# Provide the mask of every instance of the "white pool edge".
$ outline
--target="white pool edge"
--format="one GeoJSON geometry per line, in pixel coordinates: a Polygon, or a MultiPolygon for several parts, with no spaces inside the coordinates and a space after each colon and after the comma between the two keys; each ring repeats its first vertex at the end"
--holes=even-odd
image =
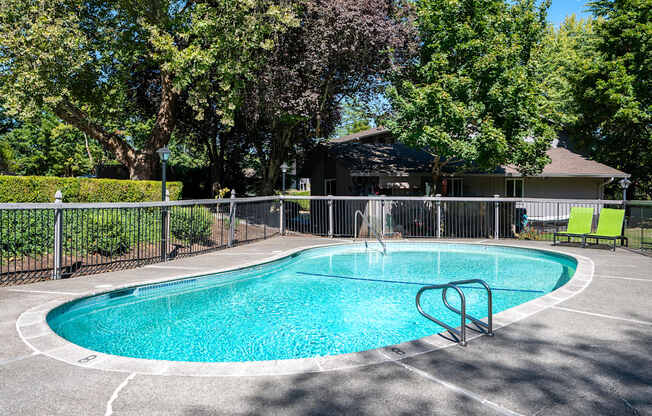
{"type": "MultiPolygon", "coordinates": [[[[283,360],[240,362],[185,362],[132,358],[107,354],[90,350],[66,340],[54,332],[47,323],[46,318],[50,311],[67,302],[131,287],[177,280],[242,269],[276,261],[303,251],[321,247],[350,244],[351,240],[340,240],[288,250],[260,260],[246,263],[235,267],[212,269],[192,274],[130,283],[60,298],[43,303],[27,310],[21,314],[16,322],[16,328],[20,338],[36,353],[80,367],[106,371],[155,375],[216,377],[237,376],[263,376],[286,375],[339,370],[371,365],[389,361],[396,361],[442,349],[454,347],[463,348],[437,334],[398,344],[365,351],[331,356],[283,360]]],[[[566,284],[554,291],[535,299],[495,314],[493,323],[496,330],[527,318],[571,298],[586,289],[592,281],[595,267],[592,260],[583,256],[547,248],[536,248],[515,244],[491,244],[487,242],[458,242],[435,240],[417,240],[424,243],[482,245],[518,248],[564,255],[577,260],[577,270],[566,284]]],[[[485,335],[475,333],[467,337],[468,342],[485,335]]],[[[413,239],[393,242],[394,243],[414,243],[413,239]]],[[[470,342],[466,348],[473,348],[470,342]]]]}

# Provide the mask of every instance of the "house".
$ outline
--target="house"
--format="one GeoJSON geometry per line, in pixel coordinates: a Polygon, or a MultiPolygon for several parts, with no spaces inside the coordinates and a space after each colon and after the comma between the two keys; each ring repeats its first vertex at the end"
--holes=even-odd
{"type": "MultiPolygon", "coordinates": [[[[431,183],[431,165],[433,157],[426,152],[395,142],[390,132],[382,127],[368,130],[331,140],[312,156],[310,162],[312,195],[350,196],[354,195],[423,196],[429,194],[431,183]]],[[[503,197],[566,199],[602,199],[604,195],[604,186],[613,181],[631,176],[623,172],[575,153],[565,147],[563,140],[556,140],[547,153],[551,161],[539,175],[523,177],[514,166],[500,166],[492,172],[472,172],[458,173],[450,169],[440,192],[443,196],[462,197],[492,197],[497,194],[503,197]]]]}
{"type": "MultiPolygon", "coordinates": [[[[341,196],[421,196],[430,195],[433,156],[426,152],[395,142],[388,129],[375,128],[332,140],[315,151],[306,165],[311,171],[311,194],[341,196]]],[[[500,166],[490,172],[456,172],[450,165],[445,173],[445,180],[439,193],[446,197],[491,197],[498,195],[502,197],[588,200],[603,199],[605,185],[630,175],[572,152],[565,144],[569,141],[563,138],[555,141],[547,153],[551,161],[539,175],[523,177],[514,166],[500,166]]],[[[432,203],[425,201],[396,201],[386,204],[371,200],[337,200],[334,209],[337,214],[334,223],[335,235],[353,235],[355,211],[361,210],[384,233],[394,233],[405,236],[420,236],[433,235],[435,213],[432,203]]],[[[501,203],[500,208],[500,235],[510,237],[516,235],[528,224],[541,230],[555,229],[567,223],[572,205],[568,203],[545,203],[538,201],[524,200],[501,203]]],[[[442,205],[441,235],[449,237],[486,237],[494,233],[495,216],[494,205],[490,202],[449,202],[442,205]]],[[[311,215],[319,215],[323,210],[316,201],[311,201],[311,215]]],[[[602,205],[593,203],[597,215],[602,205]]]]}

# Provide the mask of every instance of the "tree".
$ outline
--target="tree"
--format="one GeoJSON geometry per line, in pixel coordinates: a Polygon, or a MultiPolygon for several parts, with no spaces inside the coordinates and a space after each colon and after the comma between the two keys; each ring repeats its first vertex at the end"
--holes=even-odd
{"type": "Polygon", "coordinates": [[[588,4],[596,18],[593,24],[594,33],[586,39],[576,70],[567,75],[573,86],[573,93],[579,112],[578,120],[573,126],[575,134],[588,152],[597,160],[632,174],[633,185],[642,196],[652,197],[652,108],[652,32],[652,0],[600,0],[588,4]]]}
{"type": "Polygon", "coordinates": [[[21,175],[76,176],[93,174],[96,163],[103,159],[102,150],[98,143],[75,128],[62,122],[54,116],[49,114],[42,114],[40,118],[23,123],[6,134],[0,137],[0,141],[10,148],[11,154],[11,172],[21,175]]]}
{"type": "Polygon", "coordinates": [[[537,70],[546,29],[546,12],[549,2],[543,2],[538,8],[533,0],[502,1],[423,0],[418,3],[417,24],[421,42],[420,56],[413,67],[397,76],[388,91],[396,115],[389,125],[395,137],[406,144],[429,151],[434,155],[432,174],[435,193],[441,182],[444,166],[451,165],[460,168],[493,169],[502,164],[513,164],[524,174],[532,174],[541,170],[549,160],[545,154],[554,132],[547,109],[546,98],[539,88],[540,76],[537,70]]]}
{"type": "Polygon", "coordinates": [[[575,15],[569,15],[558,28],[549,25],[546,35],[543,40],[543,45],[540,57],[537,61],[537,70],[540,81],[539,85],[547,100],[542,102],[546,107],[542,112],[549,115],[553,124],[559,129],[568,131],[577,122],[580,110],[574,97],[574,86],[572,80],[573,75],[579,71],[580,62],[593,52],[589,51],[593,35],[593,20],[577,19],[575,15]]]}
{"type": "MultiPolygon", "coordinates": [[[[375,96],[359,98],[358,97],[348,98],[342,101],[340,108],[341,118],[340,123],[335,132],[335,136],[342,136],[355,133],[379,126],[383,126],[390,115],[391,109],[388,101],[382,93],[375,96]]],[[[383,86],[378,87],[383,88],[383,86]]]]}
{"type": "Polygon", "coordinates": [[[112,2],[101,0],[42,0],[36,3],[28,0],[5,0],[0,11],[0,98],[4,99],[10,116],[28,119],[45,110],[52,113],[97,141],[127,167],[133,179],[151,178],[156,172],[155,150],[168,143],[175,128],[180,97],[193,109],[195,119],[201,119],[209,112],[216,114],[224,125],[232,125],[240,88],[264,56],[263,51],[271,49],[277,32],[295,21],[287,9],[267,0],[234,1],[230,0],[202,1],[157,0],[145,2],[130,1],[112,2]]]}
{"type": "Polygon", "coordinates": [[[15,163],[13,151],[10,144],[4,140],[0,136],[0,174],[7,173],[13,173],[15,168],[15,163]]]}
{"type": "MultiPolygon", "coordinates": [[[[410,22],[410,3],[393,0],[303,0],[297,4],[296,14],[301,24],[281,34],[265,65],[256,74],[255,81],[248,84],[239,117],[232,135],[246,136],[252,144],[259,163],[262,180],[261,193],[272,194],[278,179],[281,164],[291,159],[297,151],[311,146],[315,141],[329,137],[340,121],[340,102],[347,97],[372,95],[385,77],[409,58],[414,45],[414,35],[410,22]]],[[[226,137],[220,134],[220,142],[226,137]]]]}

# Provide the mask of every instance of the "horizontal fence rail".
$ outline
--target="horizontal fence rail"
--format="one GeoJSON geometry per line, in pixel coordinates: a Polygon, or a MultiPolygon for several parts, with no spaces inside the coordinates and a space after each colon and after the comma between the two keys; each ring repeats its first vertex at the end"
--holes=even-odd
{"type": "Polygon", "coordinates": [[[38,204],[0,204],[0,285],[12,285],[48,279],[56,279],[130,268],[205,253],[271,237],[280,234],[280,200],[276,197],[236,198],[212,200],[176,201],[142,203],[110,203],[88,204],[66,203],[38,204]]]}
{"type": "Polygon", "coordinates": [[[56,279],[135,267],[214,251],[272,237],[280,234],[351,238],[355,235],[370,236],[370,226],[379,231],[383,238],[505,239],[552,240],[555,232],[567,229],[571,207],[588,207],[594,209],[593,230],[596,226],[602,208],[625,208],[626,216],[623,232],[631,249],[652,252],[652,201],[590,200],[570,200],[515,198],[384,197],[284,196],[263,197],[133,203],[60,203],[18,204],[0,204],[0,285],[19,284],[48,279],[56,279]],[[359,209],[369,220],[369,224],[355,224],[355,213],[359,209]]]}

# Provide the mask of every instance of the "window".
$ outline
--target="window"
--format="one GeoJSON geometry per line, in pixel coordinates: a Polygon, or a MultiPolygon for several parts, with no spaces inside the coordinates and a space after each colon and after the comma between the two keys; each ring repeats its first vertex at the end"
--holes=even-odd
{"type": "Polygon", "coordinates": [[[325,185],[324,187],[326,196],[327,195],[335,195],[336,189],[336,179],[325,179],[324,183],[325,185]]]}
{"type": "Polygon", "coordinates": [[[524,183],[523,179],[507,179],[506,182],[506,194],[505,192],[506,197],[520,198],[524,196],[524,183]]]}
{"type": "Polygon", "coordinates": [[[449,188],[448,189],[448,196],[455,197],[462,197],[463,195],[463,178],[450,178],[448,184],[449,188]]]}

